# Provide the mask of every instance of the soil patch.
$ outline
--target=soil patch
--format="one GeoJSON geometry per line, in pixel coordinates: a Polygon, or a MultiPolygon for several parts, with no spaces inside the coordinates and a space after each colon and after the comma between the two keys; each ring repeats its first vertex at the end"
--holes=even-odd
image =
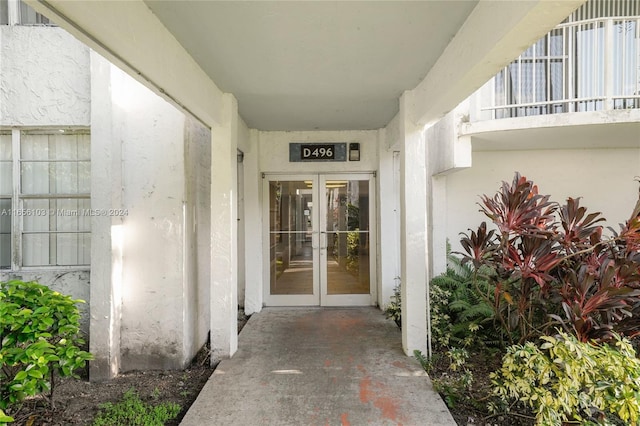
{"type": "MultiPolygon", "coordinates": [[[[490,399],[491,389],[490,373],[498,370],[502,364],[502,355],[497,352],[493,354],[484,350],[475,351],[469,350],[470,355],[464,366],[465,370],[471,372],[473,379],[470,390],[459,390],[454,392],[450,389],[441,390],[440,395],[446,403],[452,415],[458,426],[496,426],[500,425],[519,426],[531,426],[536,423],[532,413],[513,412],[506,414],[492,415],[487,408],[488,403],[490,399]]],[[[446,354],[446,348],[435,348],[434,353],[434,363],[429,375],[432,380],[453,381],[463,373],[459,370],[455,372],[451,370],[449,360],[446,354]]]]}

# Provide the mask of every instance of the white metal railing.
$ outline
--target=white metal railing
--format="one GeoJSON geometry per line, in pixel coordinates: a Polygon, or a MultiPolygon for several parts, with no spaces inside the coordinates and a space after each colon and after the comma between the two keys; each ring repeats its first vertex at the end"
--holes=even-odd
{"type": "Polygon", "coordinates": [[[523,54],[497,74],[489,83],[489,90],[484,90],[481,101],[481,118],[492,119],[572,112],[640,108],[640,16],[613,16],[601,18],[593,18],[583,13],[584,20],[578,21],[569,18],[528,49],[523,54]]]}

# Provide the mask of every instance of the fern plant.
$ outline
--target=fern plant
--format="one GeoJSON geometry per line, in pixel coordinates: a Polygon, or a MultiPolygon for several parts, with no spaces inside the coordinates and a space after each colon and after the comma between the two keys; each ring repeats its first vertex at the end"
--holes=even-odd
{"type": "Polygon", "coordinates": [[[449,253],[447,271],[431,280],[430,286],[431,306],[432,337],[436,344],[443,346],[455,345],[460,346],[468,346],[478,342],[490,345],[498,345],[501,341],[500,328],[493,326],[494,311],[488,302],[489,296],[494,290],[488,282],[482,278],[483,274],[481,270],[476,271],[472,266],[453,255],[449,253]]]}

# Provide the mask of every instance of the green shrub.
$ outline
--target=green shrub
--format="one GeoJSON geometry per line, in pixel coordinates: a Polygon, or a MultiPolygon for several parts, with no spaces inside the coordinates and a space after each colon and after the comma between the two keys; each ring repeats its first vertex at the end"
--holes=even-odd
{"type": "Polygon", "coordinates": [[[0,410],[0,425],[4,425],[8,423],[13,422],[14,420],[13,418],[5,414],[3,410],[1,408],[0,410]]]}
{"type": "Polygon", "coordinates": [[[399,282],[394,288],[394,294],[391,298],[390,304],[386,305],[384,312],[387,319],[391,319],[395,322],[398,327],[401,328],[402,307],[401,298],[401,285],[399,282]]]}
{"type": "Polygon", "coordinates": [[[80,315],[76,305],[81,300],[74,300],[37,283],[14,280],[0,283],[0,409],[7,409],[10,405],[21,402],[26,396],[32,396],[49,391],[50,402],[52,401],[55,373],[62,377],[74,376],[74,371],[84,366],[91,357],[89,353],[80,349],[84,342],[80,337],[79,322],[80,315]]]}
{"type": "MultiPolygon", "coordinates": [[[[92,426],[111,426],[116,425],[139,426],[163,426],[166,422],[175,418],[180,413],[180,406],[175,403],[163,403],[154,406],[150,404],[143,402],[134,390],[131,389],[124,394],[122,401],[115,404],[110,403],[102,404],[101,409],[97,417],[93,420],[92,426]]],[[[158,399],[156,394],[154,399],[158,399]]]]}
{"type": "Polygon", "coordinates": [[[491,272],[484,276],[495,290],[489,297],[489,305],[510,343],[523,343],[552,332],[553,326],[560,325],[583,342],[596,341],[605,342],[617,334],[632,338],[640,334],[640,197],[627,222],[609,238],[604,238],[601,213],[588,213],[586,208],[580,205],[579,198],[568,198],[563,206],[551,201],[549,195],[541,195],[533,182],[516,172],[511,184],[505,182],[493,197],[481,196],[481,210],[493,223],[495,229],[489,230],[486,223],[482,222],[477,230],[464,235],[460,242],[464,251],[464,261],[473,265],[475,270],[485,267],[491,272]]]}
{"type": "Polygon", "coordinates": [[[541,338],[544,342],[539,347],[530,342],[509,347],[500,370],[491,374],[494,394],[498,397],[498,404],[489,407],[494,411],[500,411],[499,406],[506,407],[515,402],[527,405],[536,413],[537,425],[559,425],[565,422],[578,422],[582,424],[612,424],[639,425],[640,401],[640,361],[628,341],[615,335],[611,345],[580,342],[575,336],[561,332],[557,337],[545,336],[541,338]]]}

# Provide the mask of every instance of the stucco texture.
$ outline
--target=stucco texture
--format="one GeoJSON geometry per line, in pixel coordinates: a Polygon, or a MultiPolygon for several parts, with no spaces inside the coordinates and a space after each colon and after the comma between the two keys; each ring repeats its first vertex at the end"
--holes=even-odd
{"type": "Polygon", "coordinates": [[[8,126],[88,126],[90,122],[90,92],[89,49],[62,29],[55,27],[1,26],[0,31],[0,95],[0,124],[8,126]]]}

